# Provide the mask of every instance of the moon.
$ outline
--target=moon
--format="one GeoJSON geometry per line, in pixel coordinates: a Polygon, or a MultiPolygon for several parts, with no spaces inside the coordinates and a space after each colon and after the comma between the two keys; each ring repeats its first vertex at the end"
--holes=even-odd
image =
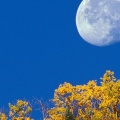
{"type": "Polygon", "coordinates": [[[93,45],[98,46],[106,46],[114,44],[120,42],[120,0],[83,0],[79,6],[76,15],[76,23],[77,29],[81,37],[87,42],[93,45]]]}

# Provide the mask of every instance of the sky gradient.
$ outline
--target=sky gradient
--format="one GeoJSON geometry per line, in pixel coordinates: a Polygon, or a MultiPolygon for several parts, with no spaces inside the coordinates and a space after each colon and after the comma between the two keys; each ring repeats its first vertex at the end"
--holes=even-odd
{"type": "MultiPolygon", "coordinates": [[[[45,102],[52,98],[54,94],[54,90],[61,84],[65,82],[69,82],[73,85],[82,84],[86,84],[90,80],[96,80],[100,82],[99,78],[104,74],[106,70],[110,70],[114,71],[117,78],[120,78],[120,43],[113,45],[105,47],[97,47],[89,44],[84,41],[79,35],[77,30],[75,21],[76,13],[78,7],[81,1],[79,0],[63,0],[65,1],[57,0],[53,1],[53,0],[0,0],[0,83],[0,107],[5,106],[10,102],[14,103],[17,99],[21,99],[32,100],[34,96],[39,99],[43,98],[45,102]]],[[[36,120],[41,116],[38,115],[36,120]]]]}

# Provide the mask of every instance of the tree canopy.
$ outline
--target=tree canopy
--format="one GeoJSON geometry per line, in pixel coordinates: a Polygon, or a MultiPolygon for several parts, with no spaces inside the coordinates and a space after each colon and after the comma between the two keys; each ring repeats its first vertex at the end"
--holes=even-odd
{"type": "MultiPolygon", "coordinates": [[[[54,93],[54,97],[52,100],[55,106],[50,109],[45,110],[45,109],[43,105],[40,100],[39,102],[42,107],[43,117],[44,120],[119,120],[120,118],[120,79],[116,80],[115,75],[114,77],[114,72],[108,70],[103,76],[101,79],[101,84],[102,85],[98,86],[96,81],[94,80],[89,81],[87,84],[74,86],[69,83],[65,82],[64,84],[60,84],[58,88],[56,89],[54,93]]],[[[32,108],[29,103],[30,102],[19,100],[18,100],[16,104],[13,105],[9,103],[9,109],[10,107],[9,115],[5,115],[7,114],[1,112],[0,115],[0,120],[8,120],[8,118],[11,120],[32,120],[31,116],[30,118],[30,113],[32,112],[32,108]]]]}
{"type": "Polygon", "coordinates": [[[83,85],[78,85],[74,86],[69,83],[60,84],[60,86],[55,91],[53,101],[55,105],[55,107],[50,109],[48,112],[48,118],[45,119],[48,120],[65,120],[66,111],[68,104],[70,110],[69,110],[73,115],[75,119],[76,120],[100,120],[107,119],[111,120],[120,118],[120,80],[116,80],[116,79],[114,76],[114,72],[112,72],[108,70],[103,76],[101,79],[101,84],[102,85],[98,86],[96,81],[94,80],[89,81],[87,84],[83,85]]]}

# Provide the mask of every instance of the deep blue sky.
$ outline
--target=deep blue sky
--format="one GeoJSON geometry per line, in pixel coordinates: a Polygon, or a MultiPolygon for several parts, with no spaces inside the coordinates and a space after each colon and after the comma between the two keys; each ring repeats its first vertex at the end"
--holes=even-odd
{"type": "Polygon", "coordinates": [[[43,98],[46,102],[53,97],[54,91],[60,84],[65,82],[69,82],[74,85],[79,84],[84,84],[93,79],[97,79],[99,83],[99,78],[103,75],[105,71],[110,69],[114,71],[117,78],[120,78],[120,43],[111,46],[103,47],[97,47],[89,44],[82,40],[77,31],[75,21],[76,12],[79,5],[81,1],[79,0],[1,0],[0,3],[0,106],[7,106],[7,102],[14,102],[18,99],[24,99],[31,100],[33,96],[39,98],[43,98]]]}

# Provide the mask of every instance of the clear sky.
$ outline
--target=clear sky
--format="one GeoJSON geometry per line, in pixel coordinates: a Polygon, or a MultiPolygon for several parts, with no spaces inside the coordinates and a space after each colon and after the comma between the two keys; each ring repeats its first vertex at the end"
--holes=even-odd
{"type": "Polygon", "coordinates": [[[114,71],[117,78],[120,78],[120,43],[113,45],[105,47],[97,47],[89,44],[82,40],[82,38],[80,37],[76,28],[75,18],[77,9],[81,1],[79,0],[1,0],[0,3],[0,106],[7,106],[7,103],[10,102],[14,103],[17,99],[21,99],[32,100],[34,96],[39,99],[43,98],[45,102],[52,98],[54,94],[54,90],[61,84],[65,82],[69,82],[74,85],[81,84],[86,84],[89,80],[96,79],[100,82],[99,78],[104,74],[106,70],[110,70],[114,71]]]}

